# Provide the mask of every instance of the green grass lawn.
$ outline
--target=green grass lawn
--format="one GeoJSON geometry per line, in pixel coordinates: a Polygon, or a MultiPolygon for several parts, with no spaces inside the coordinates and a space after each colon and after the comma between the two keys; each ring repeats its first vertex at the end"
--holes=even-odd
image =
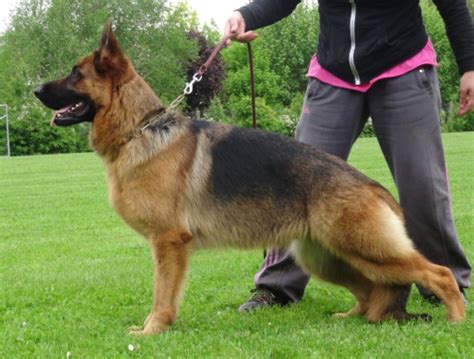
{"type": "MultiPolygon", "coordinates": [[[[434,318],[432,323],[411,322],[404,324],[389,322],[378,325],[370,324],[359,318],[331,320],[331,313],[350,309],[355,301],[345,289],[315,281],[311,282],[302,302],[284,309],[274,308],[244,315],[238,313],[237,308],[247,297],[252,285],[252,278],[262,259],[262,251],[242,252],[233,250],[196,252],[193,257],[179,317],[175,325],[165,335],[143,338],[129,337],[127,330],[129,326],[142,323],[150,308],[151,299],[152,267],[148,245],[122,223],[108,205],[104,173],[101,163],[93,153],[9,158],[0,158],[0,358],[66,358],[68,354],[72,358],[148,357],[193,358],[219,357],[228,358],[445,358],[449,357],[474,358],[474,290],[467,291],[471,301],[466,322],[457,326],[447,323],[445,310],[423,302],[415,290],[410,300],[409,309],[414,312],[429,312],[434,318]]],[[[474,133],[444,135],[444,140],[454,200],[453,209],[459,235],[470,260],[474,263],[474,133]]],[[[394,192],[394,186],[375,139],[360,139],[355,145],[350,162],[394,192]]]]}

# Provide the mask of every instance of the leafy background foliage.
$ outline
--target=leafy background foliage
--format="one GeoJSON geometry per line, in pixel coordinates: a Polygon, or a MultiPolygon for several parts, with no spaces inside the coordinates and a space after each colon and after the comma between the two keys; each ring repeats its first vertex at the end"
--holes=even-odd
{"type": "MultiPolygon", "coordinates": [[[[52,113],[39,104],[32,94],[33,89],[42,82],[65,75],[77,60],[95,48],[104,23],[109,16],[113,19],[119,41],[138,71],[166,103],[172,101],[182,90],[186,81],[208,54],[221,36],[211,24],[200,27],[196,15],[183,3],[172,6],[164,0],[103,0],[89,1],[57,0],[53,1],[35,0],[23,0],[15,11],[10,27],[0,39],[0,103],[9,104],[12,154],[17,155],[45,153],[78,152],[89,150],[87,124],[65,129],[51,128],[47,125],[52,113]]],[[[258,127],[292,137],[298,120],[306,86],[306,69],[317,44],[319,19],[317,10],[308,5],[301,4],[289,17],[273,25],[258,31],[260,37],[252,43],[255,67],[258,127]]],[[[222,52],[222,56],[197,87],[195,96],[189,98],[185,110],[194,115],[196,107],[203,117],[240,126],[251,126],[249,75],[246,45],[234,43],[222,52]]],[[[431,0],[421,0],[426,26],[438,55],[442,99],[442,128],[446,131],[474,131],[474,112],[462,117],[456,115],[457,109],[459,76],[455,60],[445,33],[445,26],[431,0]]],[[[0,128],[0,154],[5,149],[5,134],[3,124],[0,128]]],[[[374,133],[369,123],[362,134],[370,136],[374,133]]],[[[468,4],[473,10],[473,1],[469,0],[468,4]]]]}
{"type": "MultiPolygon", "coordinates": [[[[52,112],[43,108],[32,94],[34,88],[43,82],[66,75],[79,58],[83,57],[96,47],[103,26],[109,16],[113,19],[118,38],[137,70],[158,92],[165,102],[172,100],[182,89],[186,65],[189,59],[196,56],[197,48],[196,43],[186,38],[186,32],[198,26],[197,17],[183,4],[170,8],[164,0],[148,0],[132,1],[110,0],[83,1],[61,0],[49,2],[38,0],[26,0],[21,2],[13,17],[11,26],[1,39],[0,54],[0,103],[8,103],[11,122],[11,139],[12,153],[16,155],[83,151],[88,149],[87,125],[80,126],[63,130],[47,126],[52,112]]],[[[0,132],[0,138],[4,139],[4,134],[0,132]]]]}

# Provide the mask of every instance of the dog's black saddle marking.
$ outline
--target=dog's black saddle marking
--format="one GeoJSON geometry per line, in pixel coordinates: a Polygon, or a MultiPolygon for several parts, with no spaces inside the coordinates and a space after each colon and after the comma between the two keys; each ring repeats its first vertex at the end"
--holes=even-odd
{"type": "Polygon", "coordinates": [[[292,162],[303,156],[305,151],[289,139],[270,133],[248,129],[234,128],[222,139],[213,146],[212,155],[213,164],[212,169],[212,181],[213,191],[217,197],[229,199],[236,196],[269,198],[268,196],[283,200],[292,196],[299,196],[296,192],[304,190],[297,184],[292,162]]]}

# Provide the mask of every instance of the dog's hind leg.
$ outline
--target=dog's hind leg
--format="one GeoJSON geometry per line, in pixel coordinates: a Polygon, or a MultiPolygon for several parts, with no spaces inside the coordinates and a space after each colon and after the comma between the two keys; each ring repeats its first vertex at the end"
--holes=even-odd
{"type": "Polygon", "coordinates": [[[406,312],[406,305],[410,293],[411,287],[410,285],[401,285],[375,284],[371,293],[367,305],[366,318],[372,322],[379,322],[388,319],[392,319],[400,321],[419,319],[426,321],[432,318],[427,314],[414,314],[406,312]]]}
{"type": "MultiPolygon", "coordinates": [[[[333,231],[326,239],[326,243],[331,246],[338,256],[355,268],[371,281],[381,285],[407,285],[415,283],[431,290],[446,306],[448,313],[448,319],[453,322],[460,322],[465,318],[464,303],[460,291],[453,275],[448,268],[431,263],[415,250],[406,234],[401,218],[383,204],[375,205],[362,212],[359,207],[357,212],[350,213],[351,208],[346,209],[345,216],[334,222],[333,231]]],[[[368,311],[371,320],[378,320],[383,319],[383,308],[388,306],[391,299],[379,307],[378,314],[375,306],[373,312],[368,311]]],[[[380,298],[391,296],[389,288],[380,287],[380,298]]]]}
{"type": "Polygon", "coordinates": [[[403,321],[420,318],[426,320],[430,318],[428,314],[411,314],[406,311],[406,306],[410,291],[410,285],[398,285],[379,283],[373,281],[340,258],[331,253],[318,242],[313,239],[305,238],[294,243],[292,249],[295,256],[300,265],[308,272],[326,281],[345,287],[353,294],[357,301],[356,305],[352,309],[347,312],[334,314],[333,318],[347,318],[352,316],[361,315],[365,316],[370,321],[375,322],[379,322],[386,319],[392,319],[403,321]]]}
{"type": "Polygon", "coordinates": [[[347,312],[334,314],[333,317],[338,318],[344,318],[359,315],[364,315],[367,310],[371,292],[374,284],[360,273],[345,262],[331,253],[319,243],[313,240],[308,237],[294,242],[292,248],[293,253],[298,263],[309,273],[321,279],[347,288],[353,294],[357,301],[356,305],[352,309],[347,312]]]}
{"type": "MultiPolygon", "coordinates": [[[[368,319],[375,321],[383,319],[386,315],[382,312],[386,306],[383,299],[387,294],[382,291],[387,290],[387,284],[397,284],[401,285],[406,284],[415,283],[431,290],[445,304],[448,314],[448,319],[453,322],[461,322],[465,317],[464,303],[458,287],[454,277],[450,270],[445,267],[433,264],[417,253],[415,253],[403,259],[399,258],[382,263],[376,263],[358,258],[354,258],[351,262],[373,281],[380,284],[378,297],[371,298],[371,305],[374,309],[368,311],[368,319]],[[377,304],[378,301],[383,304],[377,304]]],[[[396,319],[397,312],[392,312],[396,319]]]]}
{"type": "Polygon", "coordinates": [[[404,321],[417,319],[421,319],[426,321],[432,318],[427,314],[414,314],[406,312],[406,305],[411,289],[409,285],[400,286],[398,285],[376,284],[364,277],[365,281],[360,281],[355,283],[351,283],[345,286],[355,295],[359,302],[349,311],[345,313],[337,313],[332,316],[336,318],[345,318],[357,315],[364,315],[370,322],[379,322],[388,319],[393,319],[399,321],[404,321]]]}
{"type": "Polygon", "coordinates": [[[138,335],[159,334],[166,330],[176,319],[180,295],[182,289],[189,256],[191,235],[183,231],[175,230],[151,236],[149,240],[153,257],[154,269],[154,275],[153,298],[152,309],[145,322],[142,330],[131,330],[129,334],[138,335]]]}
{"type": "Polygon", "coordinates": [[[334,314],[333,318],[346,318],[358,315],[365,315],[369,321],[376,322],[389,318],[397,320],[408,320],[418,318],[428,318],[428,315],[424,314],[419,315],[406,313],[406,305],[410,290],[410,285],[404,286],[383,284],[375,283],[341,259],[337,257],[316,241],[308,238],[295,242],[292,248],[295,256],[300,264],[307,271],[323,280],[345,287],[352,293],[357,300],[356,304],[352,309],[347,312],[334,314]]]}
{"type": "Polygon", "coordinates": [[[341,285],[346,287],[354,296],[356,298],[357,302],[353,308],[346,312],[342,312],[333,314],[332,318],[347,318],[359,315],[364,316],[369,309],[370,297],[371,291],[373,287],[373,283],[362,276],[357,278],[354,282],[341,284],[341,285]]]}

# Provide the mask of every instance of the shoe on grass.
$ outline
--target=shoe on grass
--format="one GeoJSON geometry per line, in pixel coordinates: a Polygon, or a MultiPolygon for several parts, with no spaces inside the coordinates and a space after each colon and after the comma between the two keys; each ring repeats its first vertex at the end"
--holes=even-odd
{"type": "Polygon", "coordinates": [[[281,305],[276,299],[275,295],[269,290],[265,288],[256,288],[250,291],[252,294],[248,300],[239,307],[238,312],[244,313],[252,311],[260,308],[269,307],[276,305],[281,305]]]}

